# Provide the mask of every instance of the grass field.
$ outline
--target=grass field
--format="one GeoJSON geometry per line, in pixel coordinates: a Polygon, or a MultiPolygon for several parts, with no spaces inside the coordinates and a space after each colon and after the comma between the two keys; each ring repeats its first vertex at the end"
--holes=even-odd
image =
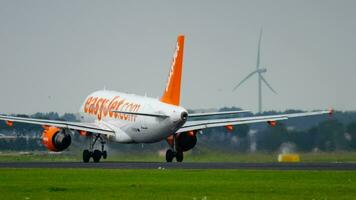
{"type": "MultiPolygon", "coordinates": [[[[198,153],[194,152],[186,152],[184,160],[186,162],[276,162],[277,160],[278,153],[238,153],[215,151],[202,151],[198,153]]],[[[48,152],[36,152],[26,155],[20,154],[17,152],[6,152],[0,154],[0,162],[19,161],[54,161],[52,162],[61,161],[81,161],[81,152],[75,152],[69,151],[62,154],[48,154],[48,152]]],[[[316,153],[301,153],[300,156],[302,162],[356,162],[356,152],[320,152],[316,153]]],[[[165,159],[163,155],[159,156],[158,153],[151,152],[147,153],[110,153],[107,161],[150,161],[163,162],[165,159]]]]}
{"type": "Polygon", "coordinates": [[[1,199],[77,199],[189,199],[193,200],[226,199],[330,199],[356,199],[356,172],[342,171],[256,171],[234,170],[121,170],[96,169],[0,169],[0,191],[1,199]]]}

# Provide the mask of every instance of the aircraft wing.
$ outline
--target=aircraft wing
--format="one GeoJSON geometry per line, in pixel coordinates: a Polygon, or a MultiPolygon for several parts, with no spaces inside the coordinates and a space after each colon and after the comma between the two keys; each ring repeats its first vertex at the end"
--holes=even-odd
{"type": "Polygon", "coordinates": [[[244,124],[256,123],[263,122],[274,122],[296,117],[302,117],[319,115],[328,114],[332,114],[332,110],[327,110],[329,111],[317,111],[313,112],[295,113],[291,114],[271,115],[264,116],[244,117],[236,118],[216,119],[206,120],[188,121],[176,132],[178,133],[192,131],[200,130],[208,128],[219,127],[235,125],[244,124]]]}
{"type": "Polygon", "coordinates": [[[52,126],[60,128],[65,128],[74,130],[83,131],[101,134],[108,135],[114,135],[114,131],[103,125],[102,126],[98,124],[90,123],[73,122],[54,120],[49,120],[32,118],[18,117],[0,115],[0,120],[13,123],[13,122],[17,122],[24,123],[41,125],[46,126],[52,126]]]}
{"type": "Polygon", "coordinates": [[[188,114],[189,119],[190,118],[195,117],[203,117],[212,116],[227,115],[236,114],[243,113],[252,112],[248,110],[241,110],[239,111],[229,111],[217,112],[201,113],[196,113],[188,114]]]}

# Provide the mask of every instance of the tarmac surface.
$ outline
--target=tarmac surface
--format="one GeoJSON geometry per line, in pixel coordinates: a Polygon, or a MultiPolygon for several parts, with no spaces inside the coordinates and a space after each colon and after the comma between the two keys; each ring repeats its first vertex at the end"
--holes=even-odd
{"type": "Polygon", "coordinates": [[[115,169],[237,169],[260,170],[356,170],[356,163],[247,163],[225,162],[190,162],[176,163],[154,162],[103,162],[99,163],[65,162],[0,162],[0,168],[82,168],[115,169]]]}

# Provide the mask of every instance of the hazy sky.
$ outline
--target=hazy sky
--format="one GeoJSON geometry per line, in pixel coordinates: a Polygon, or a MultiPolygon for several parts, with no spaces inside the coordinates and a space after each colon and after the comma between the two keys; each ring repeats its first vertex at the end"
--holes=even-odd
{"type": "Polygon", "coordinates": [[[274,94],[263,87],[263,110],[294,108],[308,110],[332,107],[343,110],[356,110],[356,94],[354,88],[356,84],[356,1],[336,0],[303,0],[219,1],[79,1],[52,1],[0,0],[0,82],[1,86],[0,113],[33,113],[38,111],[77,112],[85,97],[91,92],[104,88],[156,97],[160,97],[164,89],[177,35],[181,33],[186,34],[184,65],[181,100],[183,106],[187,108],[212,108],[226,106],[236,106],[257,111],[257,77],[251,79],[237,91],[233,92],[231,88],[255,68],[258,36],[262,25],[264,30],[261,63],[268,70],[265,77],[279,94],[274,94]]]}

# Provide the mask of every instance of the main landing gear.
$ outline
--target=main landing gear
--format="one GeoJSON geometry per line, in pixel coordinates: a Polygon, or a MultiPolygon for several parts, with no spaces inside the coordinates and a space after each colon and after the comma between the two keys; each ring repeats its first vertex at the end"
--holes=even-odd
{"type": "Polygon", "coordinates": [[[176,143],[176,136],[174,133],[173,138],[173,149],[168,149],[166,152],[166,161],[168,162],[172,162],[175,156],[177,162],[182,162],[184,157],[183,155],[183,151],[179,150],[179,148],[177,148],[176,143]]]}
{"type": "Polygon", "coordinates": [[[84,163],[88,163],[91,157],[92,159],[93,157],[93,161],[96,163],[100,162],[101,157],[102,158],[106,159],[107,157],[107,152],[108,151],[104,150],[104,146],[106,142],[104,140],[101,136],[102,135],[98,135],[100,134],[94,136],[95,137],[94,139],[92,135],[92,137],[90,141],[89,151],[88,149],[85,149],[83,152],[83,161],[84,163]],[[101,151],[97,149],[96,149],[93,151],[95,143],[99,140],[101,144],[101,151]]]}

